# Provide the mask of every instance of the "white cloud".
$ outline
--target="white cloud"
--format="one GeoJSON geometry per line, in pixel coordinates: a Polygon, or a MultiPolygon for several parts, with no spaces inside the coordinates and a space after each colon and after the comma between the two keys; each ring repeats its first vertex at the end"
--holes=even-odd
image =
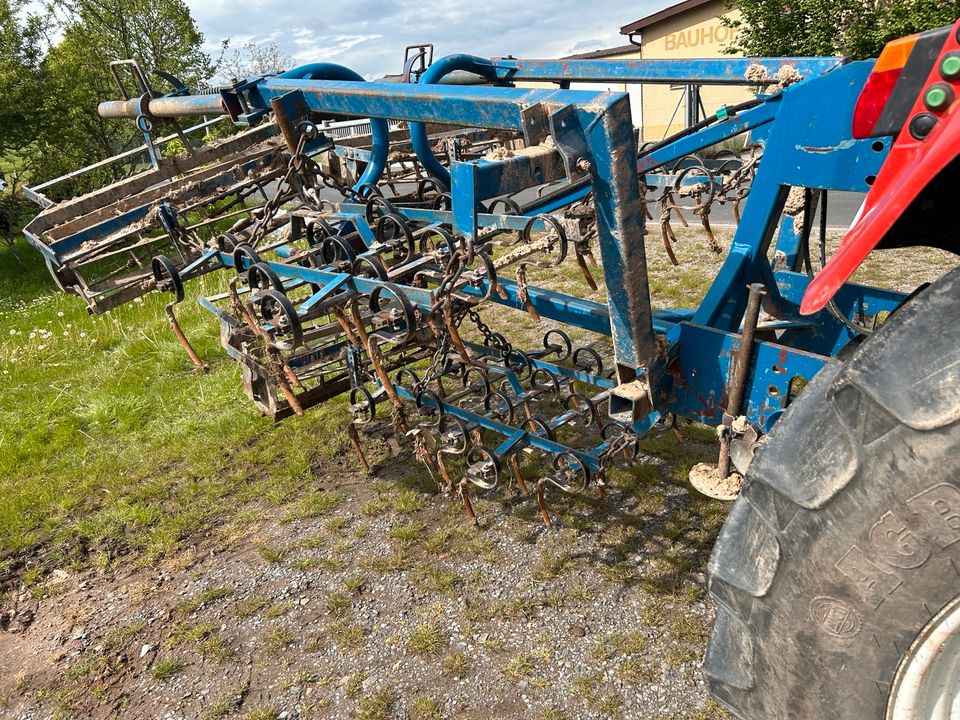
{"type": "Polygon", "coordinates": [[[481,2],[454,0],[438,3],[421,0],[329,0],[306,11],[304,5],[282,0],[244,0],[240,3],[223,0],[186,0],[210,48],[215,48],[226,37],[237,47],[248,41],[273,40],[298,62],[332,61],[348,66],[367,77],[400,72],[405,45],[433,41],[437,58],[458,51],[487,57],[511,54],[518,57],[553,57],[627,43],[619,33],[619,27],[671,4],[669,0],[643,0],[628,4],[611,0],[556,0],[551,4],[519,3],[514,0],[488,0],[481,2]]]}

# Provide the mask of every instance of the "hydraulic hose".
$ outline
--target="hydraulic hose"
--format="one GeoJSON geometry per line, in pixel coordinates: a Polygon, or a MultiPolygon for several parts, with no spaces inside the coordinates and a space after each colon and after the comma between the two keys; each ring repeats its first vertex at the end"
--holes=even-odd
{"type": "MultiPolygon", "coordinates": [[[[480,76],[488,81],[496,81],[496,66],[488,59],[465,54],[454,54],[440,59],[432,64],[419,79],[419,84],[438,84],[444,76],[459,71],[464,71],[480,76]]],[[[449,191],[451,182],[450,173],[434,155],[429,141],[426,124],[418,122],[410,122],[409,126],[412,145],[421,164],[429,175],[435,178],[449,191]]]]}
{"type": "MultiPolygon", "coordinates": [[[[366,184],[376,186],[386,168],[389,149],[389,128],[387,119],[372,117],[370,119],[372,137],[371,158],[362,174],[353,187],[358,191],[366,184]]],[[[278,77],[284,79],[307,79],[341,81],[354,81],[363,82],[365,78],[349,68],[332,63],[312,63],[297,67],[280,74],[278,77]]]]}

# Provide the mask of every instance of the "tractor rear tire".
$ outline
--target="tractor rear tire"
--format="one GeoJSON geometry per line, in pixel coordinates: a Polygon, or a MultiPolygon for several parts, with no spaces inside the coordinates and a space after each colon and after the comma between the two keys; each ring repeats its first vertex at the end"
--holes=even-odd
{"type": "Polygon", "coordinates": [[[724,526],[710,560],[710,591],[718,608],[704,664],[714,696],[741,720],[774,720],[783,718],[860,720],[948,718],[960,708],[960,627],[954,628],[946,672],[940,700],[915,701],[914,714],[889,711],[894,696],[910,691],[900,682],[921,656],[929,657],[932,628],[942,630],[945,613],[956,621],[960,604],[960,330],[960,268],[910,299],[846,359],[832,361],[816,376],[784,414],[749,467],[745,486],[724,526]],[[936,714],[932,707],[945,701],[947,714],[936,714]]]}

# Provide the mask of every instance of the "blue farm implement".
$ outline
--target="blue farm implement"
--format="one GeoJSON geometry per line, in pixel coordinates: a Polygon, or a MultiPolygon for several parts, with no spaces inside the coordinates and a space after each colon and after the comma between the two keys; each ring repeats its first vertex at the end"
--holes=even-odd
{"type": "MultiPolygon", "coordinates": [[[[197,365],[201,364],[175,319],[189,280],[218,270],[225,276],[222,293],[199,300],[220,322],[223,347],[241,366],[245,391],[263,413],[279,420],[346,392],[350,399],[349,439],[365,469],[364,430],[381,418],[474,517],[471,493],[492,491],[508,479],[537,502],[545,524],[552,524],[546,493],[602,490],[609,468],[636,459],[640,437],[685,419],[718,427],[719,466],[699,469],[690,478],[701,491],[734,500],[746,472],[753,479],[736,505],[715,555],[713,591],[720,605],[707,665],[716,696],[743,717],[866,717],[837,688],[796,694],[753,690],[775,676],[776,643],[759,637],[771,624],[757,620],[781,555],[764,544],[798,513],[815,511],[827,501],[813,488],[804,503],[802,475],[787,489],[775,484],[790,474],[771,459],[783,444],[767,434],[829,404],[817,388],[892,345],[923,297],[848,282],[825,257],[826,205],[833,191],[872,193],[853,233],[896,246],[927,244],[956,251],[956,234],[938,230],[907,240],[896,219],[919,203],[944,203],[930,167],[899,211],[890,210],[892,187],[909,172],[924,141],[951,133],[954,87],[960,72],[955,32],[945,27],[896,46],[881,71],[898,73],[892,84],[878,81],[879,65],[831,57],[685,60],[532,60],[454,55],[433,61],[430,46],[409,48],[402,77],[368,83],[345,67],[320,62],[193,96],[172,77],[173,92],[158,94],[134,63],[117,65],[135,79],[136,92],[99,105],[102,117],[133,119],[146,144],[97,167],[147,158],[147,169],[100,190],[60,203],[47,198],[88,169],[29,191],[44,209],[25,230],[61,287],[82,297],[92,312],[103,312],[152,290],[170,293],[169,322],[197,365]],[[737,227],[721,267],[698,307],[653,309],[647,258],[663,251],[675,265],[673,222],[698,218],[713,254],[724,252],[711,231],[710,212],[717,204],[731,204],[737,227]],[[689,128],[654,143],[639,144],[626,93],[568,89],[588,83],[754,86],[755,99],[692,120],[689,128]],[[229,120],[244,130],[216,143],[192,147],[190,133],[229,120]],[[536,347],[520,348],[509,314],[542,329],[536,347]],[[657,215],[663,249],[648,246],[645,225],[657,215]],[[571,294],[549,286],[559,276],[588,291],[571,294]],[[164,159],[162,146],[178,139],[188,152],[164,159]],[[802,307],[811,281],[830,286],[802,307]],[[204,120],[186,131],[176,121],[187,116],[204,120]]],[[[843,565],[796,617],[826,629],[824,643],[849,633],[875,599],[880,560],[843,565]]],[[[835,462],[842,475],[846,456],[829,444],[851,433],[826,425],[810,443],[812,483],[835,462]]],[[[917,351],[933,368],[956,356],[957,345],[931,345],[917,351]]],[[[863,405],[851,406],[852,426],[879,432],[863,405]]],[[[881,704],[887,703],[897,662],[882,664],[881,704]]],[[[905,402],[886,406],[884,417],[909,424],[905,402]]],[[[936,156],[955,174],[956,146],[936,156]]],[[[938,402],[957,403],[956,383],[938,394],[938,402]]],[[[956,307],[957,282],[938,285],[956,307]]],[[[924,622],[911,624],[900,646],[905,649],[924,622]]],[[[830,403],[850,397],[831,385],[830,403]]]]}

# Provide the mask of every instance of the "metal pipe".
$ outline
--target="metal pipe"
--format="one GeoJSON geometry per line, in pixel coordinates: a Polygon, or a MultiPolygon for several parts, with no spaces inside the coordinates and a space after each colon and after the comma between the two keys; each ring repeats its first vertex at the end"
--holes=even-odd
{"type": "Polygon", "coordinates": [[[727,406],[722,419],[724,429],[721,436],[718,466],[718,477],[725,480],[730,474],[729,446],[731,438],[731,427],[734,419],[740,415],[744,389],[748,372],[750,368],[756,328],[758,323],[762,297],[767,293],[762,283],[753,283],[748,286],[749,296],[743,322],[740,344],[734,359],[733,375],[729,385],[727,406]]]}
{"type": "MultiPolygon", "coordinates": [[[[492,81],[496,80],[496,68],[490,60],[476,56],[464,54],[456,54],[442,58],[434,63],[420,78],[419,83],[423,85],[439,83],[446,76],[455,72],[467,72],[492,81]]],[[[412,145],[417,156],[426,171],[440,182],[446,189],[450,188],[451,180],[449,172],[434,155],[429,141],[426,123],[410,122],[409,126],[412,145]]]]}
{"type": "MultiPolygon", "coordinates": [[[[386,168],[389,149],[389,126],[386,119],[378,117],[370,117],[372,142],[370,150],[370,159],[363,173],[354,186],[355,191],[365,185],[376,185],[386,168]]],[[[313,63],[297,67],[280,74],[277,78],[288,79],[306,79],[365,82],[365,78],[349,68],[333,63],[313,63]]]]}
{"type": "Polygon", "coordinates": [[[227,111],[221,94],[155,98],[138,98],[120,101],[103,101],[98,106],[98,113],[101,117],[109,119],[127,118],[134,119],[142,115],[159,118],[171,118],[185,116],[226,115],[227,111]]]}

